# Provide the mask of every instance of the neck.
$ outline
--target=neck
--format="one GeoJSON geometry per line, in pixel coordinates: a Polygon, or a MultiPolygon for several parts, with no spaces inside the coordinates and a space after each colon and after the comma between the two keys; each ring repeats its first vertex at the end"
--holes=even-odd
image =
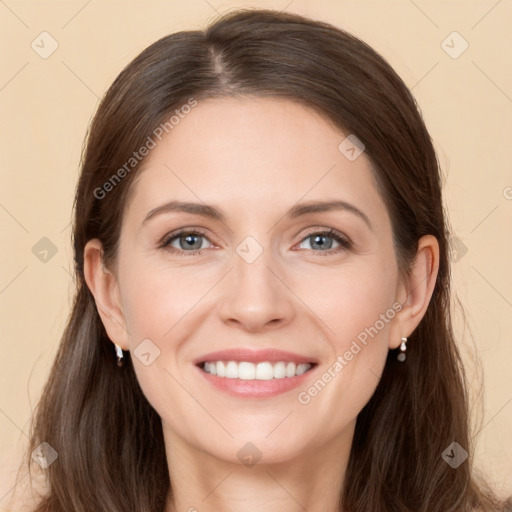
{"type": "Polygon", "coordinates": [[[246,465],[227,460],[222,460],[192,446],[167,428],[164,423],[164,433],[172,493],[169,497],[166,512],[233,512],[241,510],[245,512],[268,512],[278,510],[282,512],[340,512],[340,500],[353,434],[354,424],[330,442],[320,446],[312,446],[292,460],[265,464],[246,465]]]}

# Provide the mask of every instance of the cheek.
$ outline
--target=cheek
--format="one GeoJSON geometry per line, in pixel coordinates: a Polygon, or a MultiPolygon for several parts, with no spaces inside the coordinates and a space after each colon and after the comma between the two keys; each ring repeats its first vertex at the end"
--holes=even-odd
{"type": "Polygon", "coordinates": [[[121,290],[124,314],[131,340],[132,347],[140,340],[146,338],[154,339],[160,346],[165,338],[167,346],[172,339],[172,329],[191,313],[215,282],[216,276],[212,274],[211,270],[186,268],[170,268],[164,265],[148,265],[143,262],[131,264],[128,271],[120,278],[123,285],[121,290]]]}
{"type": "Polygon", "coordinates": [[[329,282],[329,293],[317,297],[317,302],[312,306],[330,329],[324,329],[323,344],[329,346],[331,354],[326,366],[310,388],[302,390],[303,394],[299,398],[299,402],[320,412],[318,414],[329,414],[333,421],[331,427],[334,433],[339,426],[356,417],[375,391],[387,357],[390,328],[401,305],[395,301],[395,292],[398,273],[391,264],[388,271],[375,262],[375,264],[353,268],[346,272],[341,272],[329,282]]]}
{"type": "Polygon", "coordinates": [[[397,268],[391,262],[387,264],[373,257],[363,262],[344,267],[332,272],[324,279],[316,280],[316,287],[312,287],[312,283],[306,284],[301,292],[301,296],[329,329],[325,329],[326,335],[330,336],[331,344],[338,354],[342,353],[349,348],[353,340],[358,340],[363,344],[367,341],[375,339],[383,340],[387,338],[390,324],[396,315],[396,310],[392,307],[395,303],[395,296],[398,274],[397,268]],[[324,280],[324,286],[320,286],[322,280],[324,280]],[[307,290],[317,290],[312,293],[307,290]]]}

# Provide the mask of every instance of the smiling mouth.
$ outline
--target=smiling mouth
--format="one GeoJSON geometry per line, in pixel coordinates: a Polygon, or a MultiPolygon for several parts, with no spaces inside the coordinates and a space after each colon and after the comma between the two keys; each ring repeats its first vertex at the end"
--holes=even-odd
{"type": "Polygon", "coordinates": [[[207,361],[197,365],[203,371],[208,374],[228,379],[253,380],[260,380],[264,381],[290,378],[302,375],[312,369],[317,363],[300,363],[281,361],[273,363],[266,361],[256,363],[245,361],[207,361]]]}

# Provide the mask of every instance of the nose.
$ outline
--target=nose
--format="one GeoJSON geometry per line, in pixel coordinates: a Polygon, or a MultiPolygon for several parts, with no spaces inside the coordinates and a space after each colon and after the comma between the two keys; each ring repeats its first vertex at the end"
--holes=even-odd
{"type": "Polygon", "coordinates": [[[223,295],[220,299],[219,311],[222,321],[250,332],[263,331],[282,327],[292,321],[296,313],[293,292],[287,283],[281,267],[276,262],[272,257],[270,249],[266,249],[256,260],[250,263],[236,253],[233,257],[233,268],[224,281],[223,295]]]}

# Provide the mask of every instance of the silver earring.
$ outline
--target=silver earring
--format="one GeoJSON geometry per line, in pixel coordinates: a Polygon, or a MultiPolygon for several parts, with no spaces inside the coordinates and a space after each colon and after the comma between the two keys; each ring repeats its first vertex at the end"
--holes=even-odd
{"type": "Polygon", "coordinates": [[[119,367],[123,366],[124,362],[124,357],[122,348],[119,345],[115,344],[115,349],[117,357],[117,364],[119,367]]]}
{"type": "Polygon", "coordinates": [[[402,337],[401,339],[400,352],[397,356],[397,360],[401,362],[404,362],[406,359],[406,347],[407,339],[406,337],[402,337]]]}

